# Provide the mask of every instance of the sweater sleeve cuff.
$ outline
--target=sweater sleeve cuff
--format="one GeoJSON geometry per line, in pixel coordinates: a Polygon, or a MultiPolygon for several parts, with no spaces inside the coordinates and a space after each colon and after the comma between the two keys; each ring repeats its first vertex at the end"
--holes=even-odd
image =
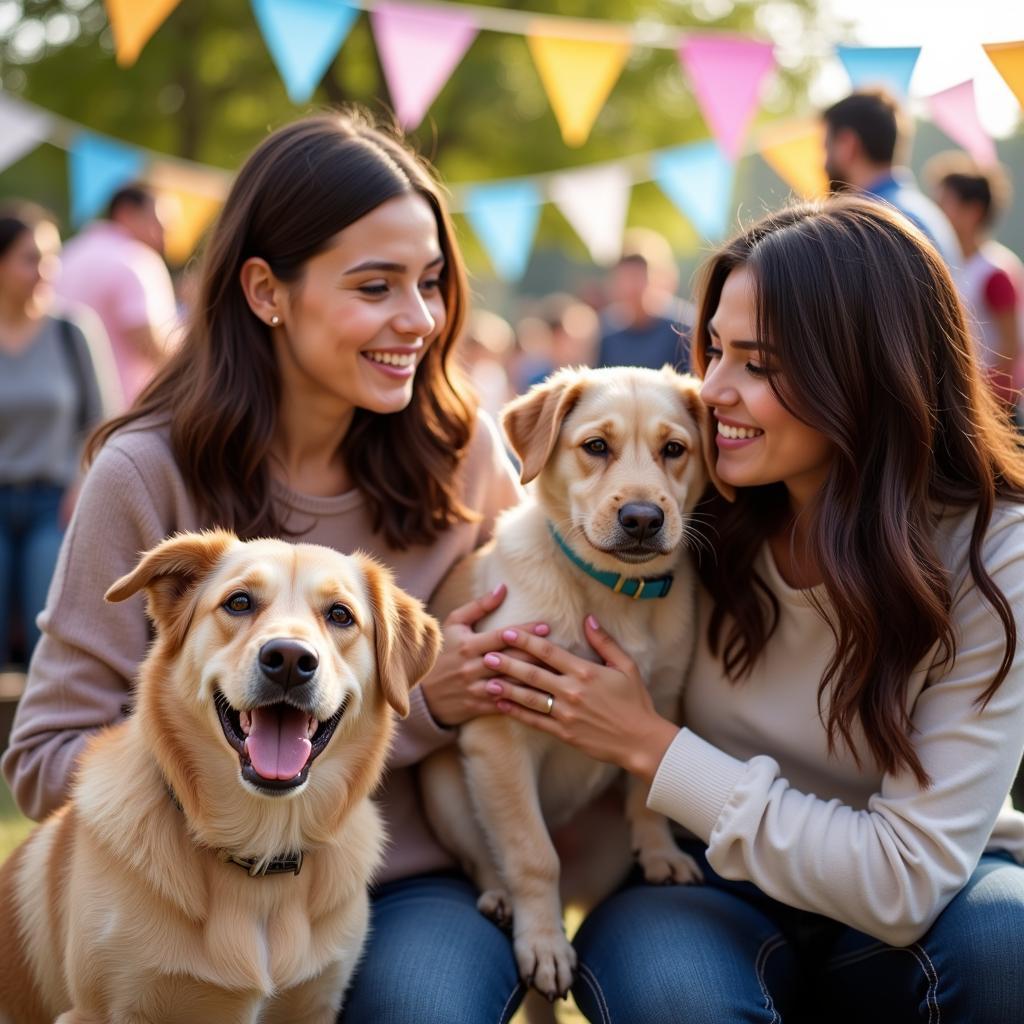
{"type": "Polygon", "coordinates": [[[431,714],[421,688],[416,686],[410,693],[410,714],[404,719],[399,721],[395,740],[390,761],[391,767],[402,767],[417,763],[428,755],[452,742],[457,734],[456,730],[447,728],[439,724],[431,714]]]}
{"type": "Polygon", "coordinates": [[[682,728],[671,744],[660,764],[649,793],[647,803],[648,807],[674,820],[707,842],[732,791],[746,771],[746,763],[727,754],[686,728],[682,728]]]}

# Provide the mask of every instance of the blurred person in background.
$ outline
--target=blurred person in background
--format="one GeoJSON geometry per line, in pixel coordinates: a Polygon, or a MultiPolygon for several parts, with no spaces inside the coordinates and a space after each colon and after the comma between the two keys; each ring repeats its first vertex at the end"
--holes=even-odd
{"type": "Polygon", "coordinates": [[[825,146],[825,169],[833,191],[855,190],[866,196],[888,202],[906,216],[932,241],[949,267],[958,268],[962,261],[955,233],[946,216],[938,206],[922,193],[909,169],[898,165],[909,149],[911,131],[896,99],[884,89],[865,89],[854,92],[825,110],[823,114],[826,129],[825,146]]]}
{"type": "Polygon", "coordinates": [[[164,229],[155,193],[143,184],[132,184],[119,189],[109,201],[106,216],[89,225],[66,245],[57,290],[62,297],[94,309],[106,327],[117,366],[125,405],[131,405],[164,359],[177,321],[177,304],[171,277],[164,259],[164,229]]]}
{"type": "Polygon", "coordinates": [[[925,167],[925,177],[937,203],[952,224],[963,253],[963,263],[958,274],[958,284],[969,315],[969,322],[991,384],[998,398],[1010,408],[1016,409],[1021,382],[1021,358],[1024,351],[1024,265],[1012,251],[990,237],[991,228],[1010,204],[1011,184],[1003,167],[981,167],[964,151],[947,151],[932,158],[925,167]]]}
{"type": "Polygon", "coordinates": [[[12,622],[16,618],[21,622],[25,662],[30,657],[39,635],[35,620],[44,603],[63,534],[73,504],[82,444],[86,434],[106,412],[96,364],[102,364],[105,339],[95,319],[73,320],[53,314],[52,282],[59,269],[60,237],[53,215],[31,203],[11,203],[0,208],[0,669],[9,662],[12,651],[12,622]]]}
{"type": "Polygon", "coordinates": [[[515,339],[513,328],[503,317],[486,310],[475,310],[470,314],[468,328],[460,342],[459,349],[464,369],[477,393],[481,407],[494,418],[512,395],[511,385],[506,367],[514,349],[515,339]]]}
{"type": "Polygon", "coordinates": [[[685,373],[689,366],[688,337],[693,308],[677,298],[678,273],[668,241],[656,232],[637,230],[628,234],[622,257],[609,273],[607,287],[609,304],[603,312],[597,366],[631,365],[658,369],[666,363],[685,373]]]}
{"type": "Polygon", "coordinates": [[[520,377],[518,391],[525,391],[557,370],[567,366],[589,366],[594,364],[599,332],[599,319],[594,309],[569,293],[553,293],[540,300],[532,316],[524,318],[518,326],[518,333],[528,332],[531,336],[531,353],[534,358],[523,365],[524,374],[520,377]]]}

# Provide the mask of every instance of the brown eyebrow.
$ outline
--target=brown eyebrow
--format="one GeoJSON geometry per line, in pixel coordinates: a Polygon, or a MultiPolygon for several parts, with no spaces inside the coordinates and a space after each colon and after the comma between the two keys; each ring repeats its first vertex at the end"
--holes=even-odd
{"type": "MultiPolygon", "coordinates": [[[[345,275],[369,271],[376,271],[398,273],[405,273],[409,269],[406,265],[392,262],[371,260],[364,262],[345,271],[345,275]]],[[[440,255],[424,266],[424,271],[443,265],[445,256],[440,255]]]]}
{"type": "MultiPolygon", "coordinates": [[[[730,343],[734,348],[743,350],[760,351],[770,351],[770,347],[754,340],[735,340],[730,343]]],[[[720,336],[712,322],[709,322],[707,328],[710,334],[716,339],[721,340],[720,336]]]]}

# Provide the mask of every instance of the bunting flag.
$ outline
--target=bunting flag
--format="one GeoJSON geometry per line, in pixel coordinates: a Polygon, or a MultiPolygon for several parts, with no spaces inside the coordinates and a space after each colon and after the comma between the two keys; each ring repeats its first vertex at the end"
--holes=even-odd
{"type": "Polygon", "coordinates": [[[153,163],[145,179],[157,190],[165,226],[165,250],[169,261],[176,265],[184,264],[194,251],[200,239],[219,211],[226,197],[229,186],[229,177],[226,173],[218,175],[200,172],[170,163],[153,163]]]}
{"type": "Polygon", "coordinates": [[[728,230],[733,208],[731,200],[735,175],[735,163],[724,155],[717,143],[706,141],[655,154],[653,167],[656,183],[688,219],[705,239],[716,241],[724,237],[728,230]]]}
{"type": "Polygon", "coordinates": [[[748,127],[759,102],[760,90],[765,79],[775,66],[773,45],[746,38],[723,36],[688,36],[678,49],[678,56],[689,77],[705,121],[724,152],[732,161],[739,158],[748,127]]]}
{"type": "Polygon", "coordinates": [[[69,157],[69,173],[72,223],[77,226],[98,214],[101,208],[119,187],[141,177],[147,161],[141,150],[83,130],[71,142],[69,157]]]}
{"type": "Polygon", "coordinates": [[[555,175],[549,183],[549,195],[587,247],[594,262],[599,265],[610,265],[621,255],[622,241],[628,210],[632,178],[626,168],[619,163],[555,175]]]}
{"type": "Polygon", "coordinates": [[[477,35],[478,26],[473,16],[450,8],[427,8],[400,3],[385,2],[377,5],[370,13],[372,30],[394,110],[401,125],[408,130],[415,129],[477,35]]]}
{"type": "Polygon", "coordinates": [[[525,272],[539,220],[541,198],[537,187],[528,180],[518,180],[492,185],[481,185],[467,191],[464,212],[486,251],[496,272],[505,280],[518,280],[525,272]]]}
{"type": "Polygon", "coordinates": [[[251,0],[255,16],[267,46],[284,82],[287,93],[293,103],[300,104],[309,100],[344,42],[358,14],[357,10],[340,0],[251,0]]]}
{"type": "Polygon", "coordinates": [[[905,100],[909,93],[909,87],[915,66],[921,51],[921,47],[867,47],[840,45],[836,49],[854,88],[858,89],[874,86],[882,86],[895,95],[898,99],[905,100]]]}
{"type": "Polygon", "coordinates": [[[52,132],[53,118],[46,112],[11,99],[0,92],[0,171],[15,163],[32,150],[47,140],[52,132]]]}
{"type": "Polygon", "coordinates": [[[978,115],[973,80],[968,80],[927,97],[928,108],[931,118],[940,129],[961,146],[981,165],[992,165],[998,161],[995,144],[980,122],[978,115]]]}
{"type": "Polygon", "coordinates": [[[824,147],[825,131],[823,121],[815,120],[799,121],[767,129],[761,135],[759,150],[762,156],[769,165],[795,193],[807,199],[822,198],[829,193],[829,182],[824,169],[824,147]]]}
{"type": "Polygon", "coordinates": [[[558,23],[550,19],[536,20],[534,30],[526,37],[529,49],[566,144],[575,148],[584,144],[599,113],[618,78],[632,48],[630,37],[626,32],[612,30],[591,32],[589,38],[582,38],[578,27],[574,28],[574,36],[559,34],[558,23]]]}
{"type": "Polygon", "coordinates": [[[180,0],[104,0],[114,39],[116,60],[120,66],[125,67],[134,64],[146,43],[177,6],[180,0]]]}
{"type": "Polygon", "coordinates": [[[1024,108],[1024,41],[988,44],[983,47],[988,57],[1014,94],[1020,105],[1024,108]]]}

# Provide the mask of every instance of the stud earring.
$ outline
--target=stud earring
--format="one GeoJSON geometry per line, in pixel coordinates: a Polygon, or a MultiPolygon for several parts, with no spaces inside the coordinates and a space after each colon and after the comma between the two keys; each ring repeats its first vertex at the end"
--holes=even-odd
{"type": "Polygon", "coordinates": [[[270,322],[271,326],[277,326],[282,322],[279,316],[275,314],[271,318],[270,322]]]}

